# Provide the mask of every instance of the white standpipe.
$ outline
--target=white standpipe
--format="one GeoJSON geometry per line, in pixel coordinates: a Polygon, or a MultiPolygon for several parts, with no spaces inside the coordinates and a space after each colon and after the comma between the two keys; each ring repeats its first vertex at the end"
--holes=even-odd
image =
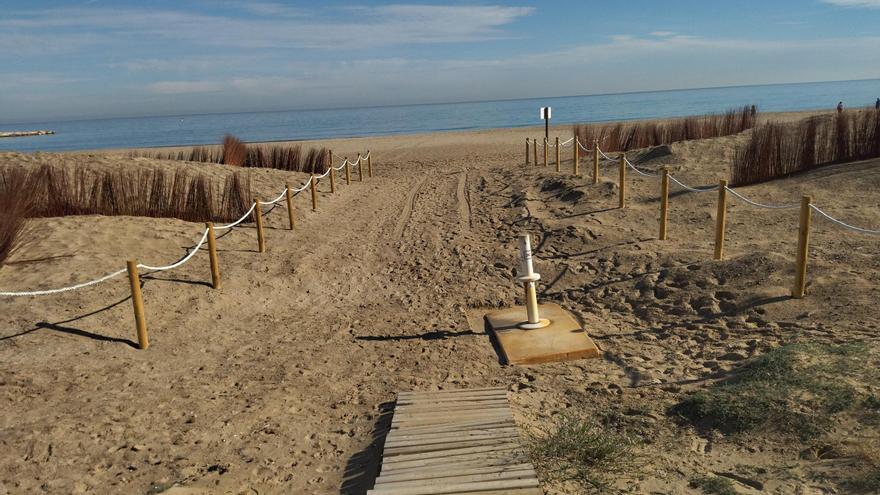
{"type": "Polygon", "coordinates": [[[518,325],[524,329],[535,329],[547,326],[550,322],[545,319],[540,319],[536,291],[536,282],[540,279],[540,275],[534,272],[529,234],[521,234],[519,246],[520,248],[521,262],[517,280],[523,282],[525,290],[525,298],[527,314],[527,321],[518,325]]]}

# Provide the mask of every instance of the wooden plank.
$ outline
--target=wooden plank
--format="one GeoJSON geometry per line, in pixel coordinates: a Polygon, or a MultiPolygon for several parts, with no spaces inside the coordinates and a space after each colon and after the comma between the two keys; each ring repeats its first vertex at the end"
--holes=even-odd
{"type": "Polygon", "coordinates": [[[556,303],[539,304],[539,310],[542,317],[550,320],[551,325],[535,330],[525,330],[518,327],[519,323],[527,320],[526,310],[523,306],[490,312],[484,317],[487,328],[493,331],[503,356],[507,363],[524,365],[599,357],[601,352],[572,316],[556,303]]]}
{"type": "Polygon", "coordinates": [[[456,412],[420,412],[395,414],[392,419],[392,423],[416,419],[421,420],[435,419],[439,422],[452,422],[464,418],[473,418],[501,416],[508,417],[512,417],[512,413],[509,408],[493,408],[485,410],[472,410],[456,412]]]}
{"type": "Polygon", "coordinates": [[[426,460],[430,460],[436,462],[444,462],[443,459],[451,460],[455,457],[468,456],[474,454],[484,454],[488,456],[513,450],[522,452],[522,448],[516,443],[509,442],[496,445],[482,445],[478,447],[467,447],[445,450],[434,452],[423,452],[415,454],[406,454],[398,455],[385,459],[382,465],[392,467],[399,467],[408,462],[426,460]]]}
{"type": "Polygon", "coordinates": [[[383,472],[420,467],[443,469],[450,465],[471,462],[474,467],[479,466],[497,465],[496,461],[505,460],[509,464],[523,462],[528,460],[523,450],[516,446],[493,446],[494,448],[486,449],[477,452],[459,453],[451,455],[423,458],[415,458],[418,454],[411,454],[387,459],[388,462],[383,462],[383,472]]]}
{"type": "Polygon", "coordinates": [[[508,470],[492,473],[471,474],[465,475],[458,473],[454,477],[427,479],[429,480],[421,479],[402,481],[388,481],[378,480],[374,489],[387,488],[393,488],[416,487],[428,485],[447,486],[451,484],[468,483],[483,481],[492,481],[512,479],[538,479],[535,472],[530,466],[519,470],[508,470]]]}
{"type": "Polygon", "coordinates": [[[505,409],[509,409],[508,405],[502,402],[491,402],[487,401],[482,403],[455,403],[433,404],[424,404],[401,406],[399,410],[395,408],[395,415],[410,412],[421,412],[462,411],[466,410],[471,411],[476,411],[486,409],[495,409],[500,408],[505,409]]]}
{"type": "Polygon", "coordinates": [[[419,443],[414,445],[397,446],[384,449],[383,454],[390,459],[396,456],[424,452],[431,452],[471,447],[477,447],[495,445],[501,445],[516,440],[516,434],[509,434],[492,438],[472,439],[430,444],[419,443]]]}
{"type": "Polygon", "coordinates": [[[461,431],[476,428],[494,428],[502,425],[511,426],[515,426],[513,419],[501,419],[490,418],[486,419],[480,419],[453,423],[410,427],[403,429],[392,429],[389,434],[401,434],[416,435],[428,432],[461,431]]]}
{"type": "Polygon", "coordinates": [[[440,418],[441,420],[444,418],[454,419],[463,416],[487,416],[500,414],[507,415],[511,414],[510,409],[506,407],[492,407],[488,408],[468,409],[460,409],[444,411],[438,411],[430,409],[421,409],[414,411],[402,411],[394,413],[394,419],[400,420],[410,418],[440,418]]]}
{"type": "MultiPolygon", "coordinates": [[[[440,426],[450,424],[451,423],[444,423],[435,418],[421,418],[423,419],[411,418],[413,419],[402,420],[392,425],[392,429],[397,429],[409,427],[440,426]]],[[[503,420],[508,420],[513,421],[512,415],[507,414],[505,415],[494,415],[489,417],[488,419],[503,420]]],[[[451,424],[453,424],[461,423],[472,420],[479,419],[479,416],[464,416],[459,418],[461,420],[451,424]]]]}
{"type": "Polygon", "coordinates": [[[398,392],[398,396],[418,396],[441,395],[463,395],[480,393],[485,392],[507,392],[507,387],[497,386],[499,387],[470,388],[466,389],[454,389],[430,391],[404,391],[398,392]]]}
{"type": "Polygon", "coordinates": [[[495,407],[508,407],[507,403],[507,399],[498,399],[496,400],[488,400],[476,402],[448,402],[432,403],[428,404],[421,402],[410,404],[399,404],[394,409],[395,414],[397,411],[406,412],[425,410],[442,411],[461,409],[489,409],[495,407]]]}
{"type": "Polygon", "coordinates": [[[458,399],[454,398],[420,399],[408,400],[410,399],[398,399],[395,404],[395,406],[448,406],[456,404],[480,404],[490,402],[507,402],[507,398],[502,396],[486,396],[488,397],[474,398],[462,398],[458,399]]]}
{"type": "Polygon", "coordinates": [[[508,401],[506,387],[490,387],[481,389],[421,392],[401,392],[398,396],[393,417],[385,441],[381,474],[376,481],[375,488],[367,493],[377,495],[433,495],[462,493],[492,495],[534,495],[542,493],[534,469],[520,444],[515,422],[508,401]]]}
{"type": "Polygon", "coordinates": [[[452,462],[445,462],[442,464],[432,463],[416,465],[388,470],[383,469],[383,476],[397,476],[411,474],[418,474],[427,478],[440,474],[448,475],[462,469],[494,468],[510,466],[529,462],[529,459],[523,454],[513,454],[509,456],[480,457],[457,460],[452,462]]]}
{"type": "Polygon", "coordinates": [[[425,479],[435,479],[440,480],[451,477],[484,474],[502,473],[509,471],[519,471],[527,469],[533,469],[531,463],[520,463],[509,465],[503,464],[477,467],[463,466],[451,471],[447,469],[432,471],[426,470],[392,473],[383,473],[377,480],[377,484],[382,483],[390,483],[400,481],[407,481],[425,479]]]}
{"type": "Polygon", "coordinates": [[[470,430],[455,432],[449,432],[436,434],[414,435],[403,435],[385,438],[385,448],[419,444],[441,443],[453,440],[475,439],[495,437],[503,435],[517,435],[517,430],[513,427],[508,427],[489,430],[470,430]]]}
{"type": "Polygon", "coordinates": [[[420,487],[406,488],[382,488],[369,491],[368,494],[377,495],[435,495],[452,494],[466,492],[471,492],[477,490],[490,490],[518,488],[534,488],[539,486],[537,479],[515,479],[513,480],[503,480],[453,484],[444,486],[428,485],[420,487]]]}

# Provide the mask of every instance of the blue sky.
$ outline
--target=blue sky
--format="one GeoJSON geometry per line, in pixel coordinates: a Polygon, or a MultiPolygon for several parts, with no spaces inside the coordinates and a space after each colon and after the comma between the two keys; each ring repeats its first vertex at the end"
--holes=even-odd
{"type": "Polygon", "coordinates": [[[48,121],[58,119],[297,109],[499,99],[769,83],[880,78],[880,0],[746,0],[725,2],[700,0],[407,2],[391,3],[366,1],[288,2],[225,0],[141,1],[0,1],[0,122],[48,121]]]}

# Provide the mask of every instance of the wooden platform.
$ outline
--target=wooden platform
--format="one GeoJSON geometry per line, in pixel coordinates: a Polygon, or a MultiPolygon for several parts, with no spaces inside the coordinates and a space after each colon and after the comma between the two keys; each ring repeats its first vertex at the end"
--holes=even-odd
{"type": "Polygon", "coordinates": [[[390,431],[385,440],[381,473],[369,495],[429,495],[452,494],[493,495],[542,495],[537,476],[520,442],[504,388],[484,388],[480,389],[428,392],[401,392],[398,396],[390,431]]]}
{"type": "Polygon", "coordinates": [[[525,306],[494,311],[484,315],[486,330],[494,333],[504,360],[509,364],[523,365],[599,357],[600,353],[598,348],[572,316],[557,304],[548,303],[539,305],[540,318],[550,319],[550,325],[544,328],[529,330],[520,329],[517,325],[527,319],[525,306]]]}

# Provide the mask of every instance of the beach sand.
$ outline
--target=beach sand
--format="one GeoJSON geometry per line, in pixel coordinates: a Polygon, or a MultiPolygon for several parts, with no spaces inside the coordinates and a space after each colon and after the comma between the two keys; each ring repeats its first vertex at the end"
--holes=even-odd
{"type": "MultiPolygon", "coordinates": [[[[361,493],[371,484],[379,458],[374,432],[380,413],[399,391],[506,386],[522,433],[535,432],[559,412],[576,410],[595,417],[616,413],[639,438],[640,467],[614,482],[633,493],[692,493],[687,483],[697,474],[731,472],[760,481],[765,493],[823,493],[827,483],[814,474],[846,471],[846,459],[803,459],[801,443],[748,435],[728,437],[682,424],[665,412],[672,405],[753,357],[792,341],[877,343],[880,251],[876,238],[848,232],[814,217],[806,299],[791,299],[799,211],[757,209],[730,198],[726,260],[712,261],[717,193],[682,193],[672,187],[668,241],[658,241],[658,180],[631,175],[628,208],[617,209],[617,163],[605,163],[598,186],[589,180],[589,157],[581,156],[582,178],[571,175],[571,147],[564,149],[562,170],[524,165],[524,138],[540,136],[542,129],[532,128],[310,141],[332,149],[337,158],[372,149],[375,177],[347,185],[338,177],[336,195],[323,180],[316,213],[305,194],[295,197],[298,225],[290,232],[283,204],[267,215],[267,253],[258,254],[254,225],[246,224],[218,240],[223,287],[212,290],[206,252],[180,268],[145,278],[143,290],[151,348],[138,351],[126,276],[87,289],[50,296],[0,299],[0,493],[158,493],[177,485],[198,493],[361,493]],[[525,230],[534,236],[536,270],[542,275],[539,298],[572,310],[604,352],[603,359],[520,367],[501,365],[481,322],[485,311],[523,303],[513,276],[517,263],[517,235],[525,230]],[[743,474],[743,466],[761,466],[762,471],[743,474]]],[[[124,268],[126,258],[154,265],[174,262],[201,237],[203,225],[170,219],[84,216],[33,220],[28,244],[0,270],[0,290],[26,290],[64,286],[124,268]]],[[[880,159],[826,168],[738,190],[761,203],[796,203],[808,193],[824,210],[852,224],[880,229],[880,159]]],[[[691,185],[710,186],[726,176],[735,148],[747,135],[671,144],[670,154],[640,163],[646,171],[668,165],[675,176],[691,185]]],[[[126,158],[123,151],[59,154],[0,154],[4,165],[83,162],[98,167],[179,167],[179,162],[126,158]]],[[[254,186],[264,199],[276,196],[286,182],[303,183],[305,174],[253,169],[254,186]]],[[[877,432],[837,423],[830,434],[855,442],[877,442],[877,432]]],[[[195,165],[220,175],[231,172],[222,165],[195,165]]],[[[546,483],[547,493],[568,493],[566,485],[546,483]]],[[[571,136],[570,126],[557,126],[550,135],[571,136]]],[[[739,493],[759,493],[756,489],[737,483],[739,493]]],[[[803,113],[774,116],[792,120],[803,113]]]]}

